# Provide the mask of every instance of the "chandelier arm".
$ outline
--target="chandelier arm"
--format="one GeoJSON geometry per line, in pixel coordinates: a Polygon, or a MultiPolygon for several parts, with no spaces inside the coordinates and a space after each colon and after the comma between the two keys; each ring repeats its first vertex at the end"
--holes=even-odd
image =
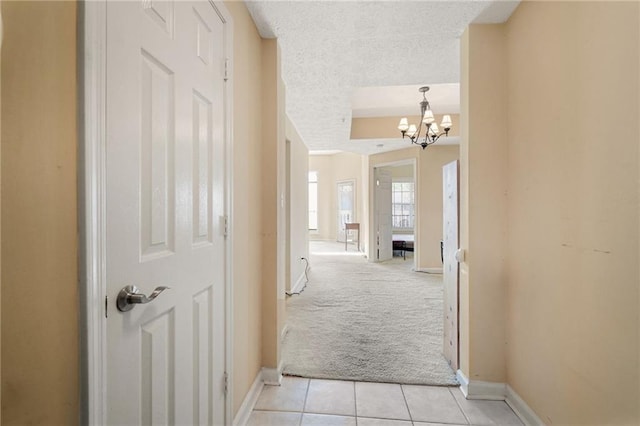
{"type": "MultiPolygon", "coordinates": [[[[431,127],[430,124],[424,123],[422,123],[426,128],[425,140],[426,146],[433,144],[435,141],[434,139],[434,142],[428,142],[432,139],[431,138],[429,134],[429,131],[431,127]]],[[[423,144],[423,150],[425,146],[423,144]]]]}
{"type": "Polygon", "coordinates": [[[430,145],[436,142],[439,138],[447,133],[448,132],[441,132],[441,133],[437,135],[433,135],[432,140],[432,142],[428,144],[430,145]]]}
{"type": "Polygon", "coordinates": [[[416,135],[411,137],[412,143],[419,144],[420,132],[421,132],[422,124],[424,123],[420,123],[420,124],[418,127],[418,131],[416,135]]]}

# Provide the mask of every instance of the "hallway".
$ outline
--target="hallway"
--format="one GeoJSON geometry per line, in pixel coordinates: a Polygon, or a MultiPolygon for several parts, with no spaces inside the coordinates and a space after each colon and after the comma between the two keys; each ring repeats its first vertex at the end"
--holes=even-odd
{"type": "Polygon", "coordinates": [[[319,380],[285,377],[281,386],[264,386],[247,426],[396,426],[481,425],[520,426],[523,424],[504,401],[490,401],[466,400],[458,388],[341,381],[319,380]]]}
{"type": "Polygon", "coordinates": [[[383,263],[370,263],[350,244],[347,253],[342,243],[313,241],[311,247],[309,282],[302,293],[287,298],[287,326],[282,351],[284,364],[283,373],[292,376],[377,382],[434,385],[457,385],[455,375],[442,355],[443,326],[442,311],[442,276],[415,272],[411,270],[413,263],[409,256],[405,261],[401,256],[383,263]]]}

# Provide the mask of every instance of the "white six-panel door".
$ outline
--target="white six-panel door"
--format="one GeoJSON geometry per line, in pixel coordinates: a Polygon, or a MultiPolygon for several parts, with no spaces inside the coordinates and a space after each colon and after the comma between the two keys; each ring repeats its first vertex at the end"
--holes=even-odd
{"type": "Polygon", "coordinates": [[[223,105],[224,65],[224,25],[210,2],[162,2],[139,0],[107,3],[106,219],[107,233],[106,261],[108,304],[107,333],[107,380],[106,399],[108,424],[119,425],[150,424],[157,425],[174,424],[207,425],[224,423],[224,234],[222,218],[224,214],[224,117],[223,105]],[[118,292],[126,285],[135,285],[148,296],[157,285],[171,287],[150,303],[137,305],[130,312],[119,312],[115,305],[118,292]]]}

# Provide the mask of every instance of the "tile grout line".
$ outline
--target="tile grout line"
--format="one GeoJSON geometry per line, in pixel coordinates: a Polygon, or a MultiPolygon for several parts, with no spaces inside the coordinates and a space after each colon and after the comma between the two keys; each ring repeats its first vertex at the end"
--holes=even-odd
{"type": "Polygon", "coordinates": [[[414,423],[410,409],[408,405],[408,404],[404,390],[404,385],[400,384],[401,390],[403,397],[410,419],[412,426],[414,425],[414,423]]]}
{"type": "Polygon", "coordinates": [[[301,426],[303,421],[304,415],[306,408],[306,403],[308,398],[308,394],[309,392],[311,379],[307,379],[307,386],[305,394],[305,396],[301,413],[300,421],[299,422],[299,426],[301,426]]]}
{"type": "MultiPolygon", "coordinates": [[[[471,422],[469,418],[459,402],[455,396],[452,391],[452,387],[448,387],[448,389],[456,404],[462,413],[466,420],[468,425],[471,425],[471,422]]],[[[458,388],[454,388],[456,389],[459,391],[461,390],[458,388]]]]}
{"type": "Polygon", "coordinates": [[[353,381],[353,385],[354,403],[354,409],[356,422],[356,426],[358,425],[358,421],[357,402],[356,383],[357,382],[353,381]]]}

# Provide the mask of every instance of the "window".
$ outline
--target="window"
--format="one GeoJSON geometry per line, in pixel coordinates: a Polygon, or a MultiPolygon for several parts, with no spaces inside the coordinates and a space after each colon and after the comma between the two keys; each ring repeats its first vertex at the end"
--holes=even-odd
{"type": "Polygon", "coordinates": [[[414,228],[415,217],[414,182],[392,182],[392,218],[393,228],[401,230],[414,228]]]}
{"type": "Polygon", "coordinates": [[[344,242],[347,237],[345,226],[345,224],[355,222],[355,180],[350,180],[344,181],[337,182],[337,210],[338,208],[337,214],[338,218],[337,223],[337,240],[340,242],[344,242]]]}
{"type": "Polygon", "coordinates": [[[318,173],[315,171],[310,171],[309,173],[308,184],[309,188],[308,192],[309,196],[309,212],[308,229],[316,231],[318,228],[318,213],[317,209],[318,201],[318,173]]]}

